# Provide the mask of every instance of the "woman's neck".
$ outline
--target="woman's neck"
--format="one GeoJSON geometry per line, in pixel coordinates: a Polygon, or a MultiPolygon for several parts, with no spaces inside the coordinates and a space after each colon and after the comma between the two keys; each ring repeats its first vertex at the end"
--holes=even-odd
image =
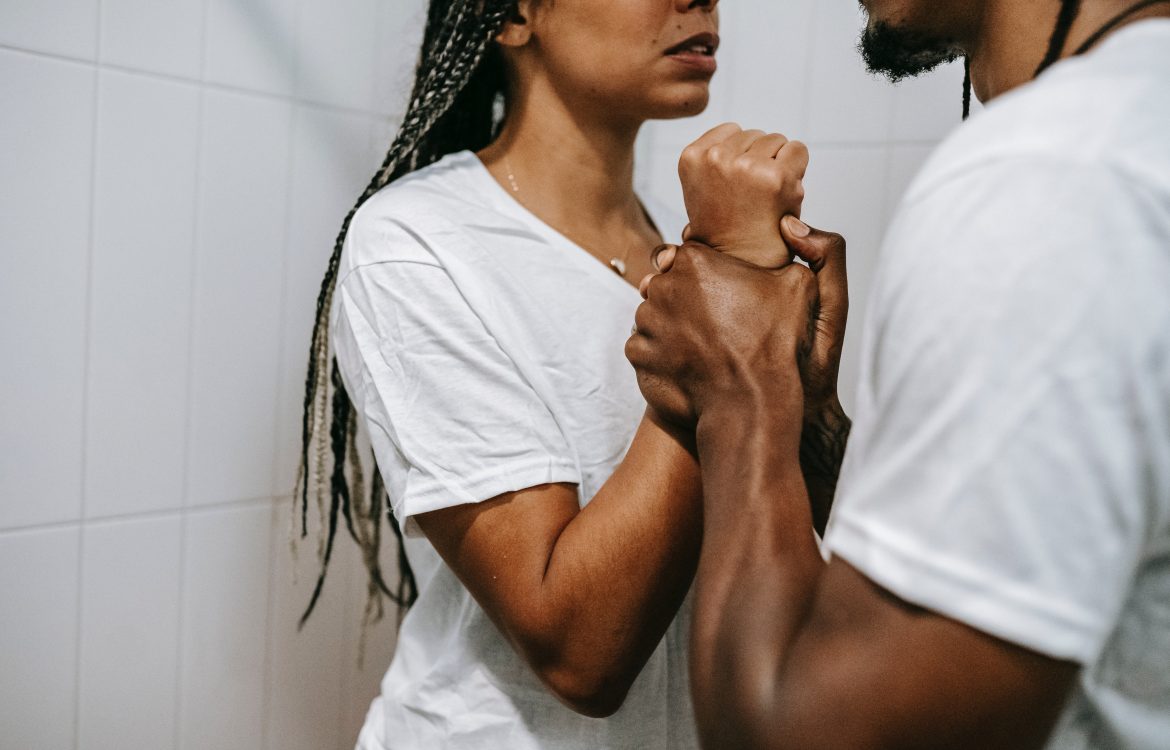
{"type": "Polygon", "coordinates": [[[644,220],[633,187],[635,141],[642,122],[620,122],[604,113],[593,116],[588,105],[575,106],[559,97],[550,87],[531,86],[528,91],[515,93],[510,99],[507,119],[498,138],[478,154],[497,181],[528,209],[569,236],[585,239],[644,220]]]}

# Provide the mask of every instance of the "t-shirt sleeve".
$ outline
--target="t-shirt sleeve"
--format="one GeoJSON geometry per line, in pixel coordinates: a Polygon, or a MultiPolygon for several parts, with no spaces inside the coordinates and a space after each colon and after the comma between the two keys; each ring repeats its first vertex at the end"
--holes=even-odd
{"type": "Polygon", "coordinates": [[[1167,278],[1165,212],[1135,193],[1135,187],[1104,169],[1014,162],[985,166],[935,185],[906,204],[888,236],[867,329],[857,425],[847,455],[834,519],[825,539],[828,550],[901,598],[1037,652],[1085,663],[1094,660],[1113,628],[1154,527],[1166,522],[1166,500],[1154,484],[1157,465],[1165,468],[1170,412],[1165,346],[1170,314],[1163,289],[1167,278]]]}
{"type": "Polygon", "coordinates": [[[413,515],[452,506],[478,502],[506,493],[548,483],[580,481],[578,467],[554,417],[462,295],[449,274],[427,250],[425,241],[404,229],[382,225],[373,241],[393,244],[392,259],[361,265],[347,272],[335,291],[332,335],[338,363],[353,402],[367,430],[397,518],[410,533],[415,525],[405,523],[413,515]]]}

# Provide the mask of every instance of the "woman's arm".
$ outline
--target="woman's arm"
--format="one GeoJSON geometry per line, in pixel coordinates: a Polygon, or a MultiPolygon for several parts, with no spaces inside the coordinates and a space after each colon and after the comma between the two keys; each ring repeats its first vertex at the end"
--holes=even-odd
{"type": "Polygon", "coordinates": [[[647,413],[623,462],[587,506],[579,510],[576,487],[567,484],[545,485],[503,495],[481,503],[451,507],[415,516],[430,542],[545,685],[573,710],[597,718],[614,713],[675,615],[690,586],[698,560],[702,524],[698,466],[684,440],[647,413]]]}

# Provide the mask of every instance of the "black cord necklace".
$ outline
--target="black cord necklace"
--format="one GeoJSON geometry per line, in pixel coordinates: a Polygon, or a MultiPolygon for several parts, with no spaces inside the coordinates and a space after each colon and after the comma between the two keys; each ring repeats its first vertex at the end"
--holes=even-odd
{"type": "MultiPolygon", "coordinates": [[[[1079,46],[1075,49],[1071,56],[1080,56],[1089,51],[1107,35],[1134,15],[1152,6],[1169,2],[1170,0],[1142,0],[1116,15],[1091,35],[1079,46]]],[[[1069,23],[1058,23],[1058,29],[1064,29],[1063,33],[1054,34],[1048,52],[1036,72],[1036,77],[1060,59],[1060,54],[1068,37],[1068,30],[1072,19],[1063,19],[1069,23]]],[[[966,57],[963,96],[963,119],[967,120],[970,114],[971,94],[970,61],[966,57]]],[[[1067,13],[1075,14],[1080,2],[1062,7],[1062,14],[1067,13]]]]}
{"type": "Polygon", "coordinates": [[[1073,55],[1078,56],[1084,54],[1097,44],[1101,39],[1135,14],[1155,5],[1170,2],[1170,0],[1144,0],[1118,14],[1092,35],[1074,51],[1073,55]]]}

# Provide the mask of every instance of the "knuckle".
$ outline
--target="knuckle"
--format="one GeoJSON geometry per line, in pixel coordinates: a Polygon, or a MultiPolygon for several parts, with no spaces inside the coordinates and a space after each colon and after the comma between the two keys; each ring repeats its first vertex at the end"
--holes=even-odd
{"type": "Polygon", "coordinates": [[[650,323],[649,302],[644,302],[635,310],[634,323],[639,332],[648,332],[650,329],[650,323]]]}

